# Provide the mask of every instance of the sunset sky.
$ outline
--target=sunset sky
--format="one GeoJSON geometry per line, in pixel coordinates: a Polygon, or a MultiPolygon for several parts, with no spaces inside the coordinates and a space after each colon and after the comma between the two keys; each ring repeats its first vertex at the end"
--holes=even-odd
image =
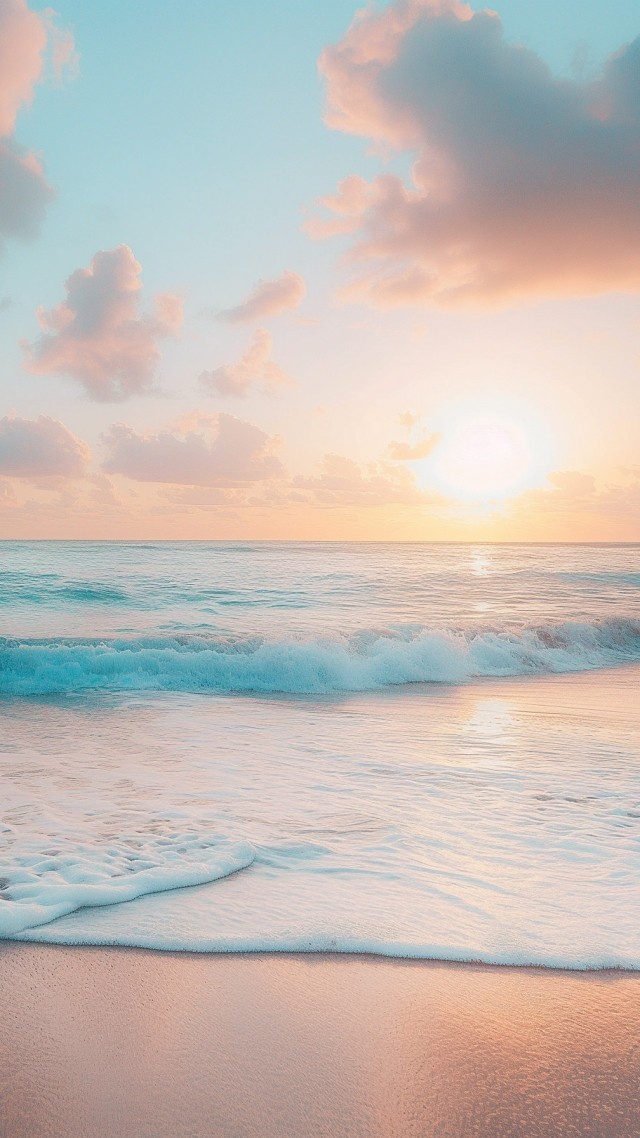
{"type": "Polygon", "coordinates": [[[640,541],[640,11],[636,0],[606,6],[593,0],[504,0],[492,11],[448,0],[402,0],[358,10],[351,0],[112,0],[107,4],[58,0],[55,13],[34,1],[0,0],[0,537],[640,541]]]}

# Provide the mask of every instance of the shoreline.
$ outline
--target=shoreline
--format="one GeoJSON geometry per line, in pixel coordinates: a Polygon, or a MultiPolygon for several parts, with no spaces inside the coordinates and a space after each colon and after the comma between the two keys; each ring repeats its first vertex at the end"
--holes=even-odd
{"type": "Polygon", "coordinates": [[[0,1074],[1,1138],[286,1138],[571,1138],[628,1138],[640,1132],[640,975],[622,970],[582,971],[322,953],[186,953],[121,947],[65,946],[8,941],[0,942],[0,1048],[7,1057],[0,1074]]]}
{"type": "MultiPolygon", "coordinates": [[[[352,959],[365,961],[420,965],[455,969],[498,970],[566,976],[581,976],[640,977],[640,963],[628,966],[620,965],[549,965],[537,963],[492,961],[475,958],[425,956],[351,949],[326,948],[233,948],[225,949],[177,948],[118,942],[69,942],[13,936],[0,938],[0,961],[4,946],[15,947],[54,948],[60,950],[99,950],[109,952],[131,952],[175,957],[226,958],[317,958],[329,960],[352,959]]],[[[195,888],[199,886],[183,886],[172,890],[195,888]]],[[[47,928],[46,924],[28,932],[47,928]]],[[[53,925],[64,917],[48,922],[53,925]]],[[[120,902],[121,906],[136,902],[120,902]]]]}
{"type": "MultiPolygon", "coordinates": [[[[636,967],[612,966],[576,967],[538,964],[493,962],[480,959],[457,959],[441,957],[398,955],[371,951],[328,949],[239,949],[215,950],[162,948],[120,943],[69,943],[50,941],[21,940],[17,937],[0,937],[0,961],[5,950],[10,949],[22,950],[26,948],[79,952],[131,953],[175,958],[226,959],[232,958],[251,959],[319,959],[325,961],[358,960],[375,963],[493,972],[497,970],[509,972],[565,976],[622,978],[640,976],[640,964],[636,967]]],[[[185,885],[184,889],[197,888],[185,885]]],[[[133,902],[121,902],[125,905],[133,902]]]]}

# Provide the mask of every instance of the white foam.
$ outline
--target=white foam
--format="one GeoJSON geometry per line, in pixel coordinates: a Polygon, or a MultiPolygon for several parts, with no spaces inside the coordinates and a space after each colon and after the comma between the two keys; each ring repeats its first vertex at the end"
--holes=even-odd
{"type": "Polygon", "coordinates": [[[389,627],[340,636],[262,640],[216,638],[212,636],[142,637],[94,640],[0,641],[0,692],[16,695],[50,694],[89,691],[136,691],[320,693],[375,690],[390,686],[424,682],[459,683],[479,678],[582,671],[628,663],[640,660],[640,620],[620,619],[523,627],[507,626],[469,630],[389,627]]]}
{"type": "Polygon", "coordinates": [[[13,937],[82,908],[118,905],[147,895],[211,882],[247,867],[254,859],[254,851],[247,842],[208,846],[206,841],[189,836],[184,838],[176,851],[175,842],[142,842],[122,836],[108,848],[94,844],[78,845],[63,839],[61,848],[52,852],[44,849],[19,852],[12,860],[0,865],[3,889],[0,895],[0,938],[13,937]]]}
{"type": "Polygon", "coordinates": [[[352,872],[317,874],[300,865],[294,872],[273,875],[258,863],[250,873],[195,890],[178,891],[99,911],[86,909],[20,935],[14,939],[60,944],[119,945],[167,951],[232,953],[245,952],[363,953],[394,957],[587,970],[609,968],[640,971],[640,944],[632,932],[633,916],[616,921],[616,900],[595,919],[593,897],[583,906],[561,886],[554,898],[539,891],[526,906],[514,884],[493,896],[485,883],[468,878],[453,885],[426,873],[422,881],[407,874],[404,880],[352,872]]]}
{"type": "Polygon", "coordinates": [[[0,833],[8,900],[0,900],[3,935],[58,943],[118,944],[189,951],[344,951],[569,967],[640,967],[640,807],[637,768],[640,739],[637,709],[637,668],[570,680],[397,691],[336,701],[138,696],[129,700],[17,702],[3,721],[5,831],[0,833]]]}

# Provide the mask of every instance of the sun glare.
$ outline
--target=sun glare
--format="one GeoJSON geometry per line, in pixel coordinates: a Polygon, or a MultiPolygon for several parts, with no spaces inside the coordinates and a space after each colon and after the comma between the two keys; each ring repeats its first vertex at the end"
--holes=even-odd
{"type": "Polygon", "coordinates": [[[470,500],[503,499],[523,488],[533,465],[532,447],[522,428],[512,421],[494,417],[475,417],[460,423],[445,435],[434,457],[434,468],[437,477],[445,489],[459,497],[470,500]]]}

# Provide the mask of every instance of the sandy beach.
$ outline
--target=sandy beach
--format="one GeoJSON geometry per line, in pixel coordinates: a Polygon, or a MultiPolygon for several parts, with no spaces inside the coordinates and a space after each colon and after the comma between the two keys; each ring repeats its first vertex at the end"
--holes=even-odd
{"type": "Polygon", "coordinates": [[[360,1138],[634,1138],[640,1131],[640,976],[622,972],[577,973],[333,956],[171,954],[126,949],[76,948],[5,943],[0,948],[1,1138],[360,1138]]]}

